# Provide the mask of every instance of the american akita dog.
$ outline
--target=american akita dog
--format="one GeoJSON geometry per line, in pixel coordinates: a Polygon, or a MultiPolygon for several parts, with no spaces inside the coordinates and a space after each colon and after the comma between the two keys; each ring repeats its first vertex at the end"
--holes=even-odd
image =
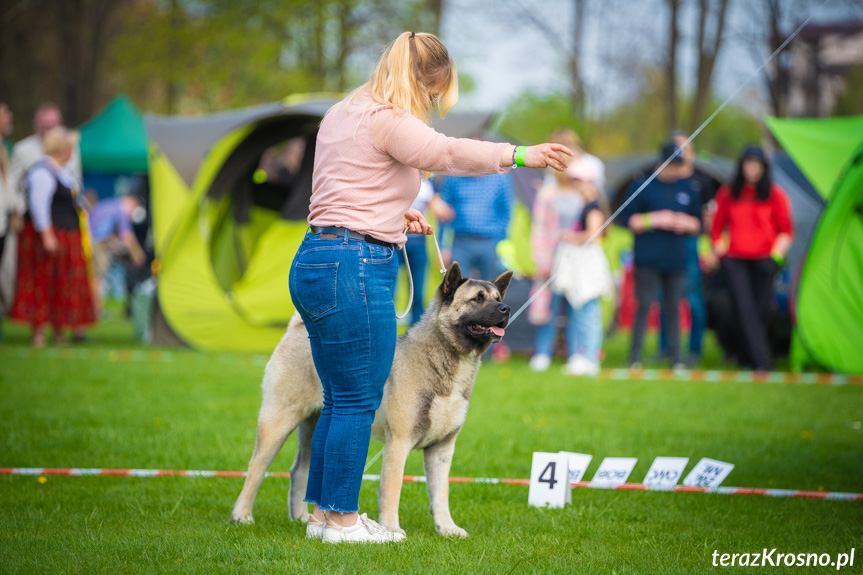
{"type": "MultiPolygon", "coordinates": [[[[467,537],[467,532],[455,524],[449,511],[449,475],[456,439],[465,420],[481,358],[491,344],[502,339],[511,309],[502,302],[512,277],[512,271],[505,272],[491,282],[464,278],[455,261],[448,270],[429,307],[420,320],[398,339],[393,363],[372,428],[372,437],[385,443],[379,493],[379,523],[390,530],[402,533],[398,512],[405,463],[411,449],[422,449],[431,510],[437,531],[440,535],[467,537]]],[[[323,406],[322,386],[315,369],[305,326],[299,315],[295,315],[267,365],[263,381],[263,398],[257,426],[256,442],[245,483],[231,514],[231,521],[251,523],[254,500],[267,470],[292,431],[298,429],[298,450],[291,471],[291,482],[288,501],[291,518],[308,521],[308,505],[303,501],[307,484],[312,434],[323,406]]]]}

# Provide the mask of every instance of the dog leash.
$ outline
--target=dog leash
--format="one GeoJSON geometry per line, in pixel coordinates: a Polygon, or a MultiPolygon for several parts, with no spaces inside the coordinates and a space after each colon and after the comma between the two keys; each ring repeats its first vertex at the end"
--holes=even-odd
{"type": "MultiPolygon", "coordinates": [[[[402,315],[396,314],[396,318],[400,320],[406,318],[411,309],[414,293],[414,286],[409,262],[407,252],[404,246],[401,247],[405,261],[405,265],[407,272],[409,284],[409,295],[407,307],[402,315]]],[[[446,268],[444,264],[440,247],[433,229],[432,230],[432,235],[436,250],[438,255],[440,267],[439,270],[442,274],[446,273],[446,268]]],[[[406,226],[403,232],[406,234],[409,228],[406,226]]]]}

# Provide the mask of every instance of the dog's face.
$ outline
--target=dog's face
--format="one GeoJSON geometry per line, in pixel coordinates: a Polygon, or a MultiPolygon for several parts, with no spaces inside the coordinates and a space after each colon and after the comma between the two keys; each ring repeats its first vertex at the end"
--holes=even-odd
{"type": "Polygon", "coordinates": [[[441,307],[438,313],[438,324],[446,336],[462,353],[485,352],[491,344],[501,340],[510,317],[510,308],[502,302],[514,272],[508,270],[492,281],[486,281],[463,278],[458,262],[453,262],[448,270],[438,291],[441,299],[441,307]]]}

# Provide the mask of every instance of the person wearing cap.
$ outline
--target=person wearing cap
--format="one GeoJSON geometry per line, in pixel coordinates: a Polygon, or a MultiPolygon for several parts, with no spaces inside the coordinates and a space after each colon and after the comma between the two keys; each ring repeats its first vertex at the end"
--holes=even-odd
{"type": "MultiPolygon", "coordinates": [[[[707,327],[707,312],[704,294],[701,267],[701,257],[699,253],[699,235],[687,239],[687,278],[684,296],[689,303],[691,322],[688,346],[689,354],[685,361],[688,367],[694,367],[700,363],[702,352],[703,337],[707,327]]],[[[692,143],[688,141],[688,134],[681,131],[673,131],[671,141],[682,149],[681,155],[683,159],[682,176],[690,179],[693,187],[701,198],[703,223],[710,221],[708,210],[715,196],[719,184],[695,166],[696,154],[692,143]]],[[[660,357],[667,357],[667,337],[664,324],[661,324],[660,335],[660,357]]],[[[708,229],[702,229],[706,240],[709,233],[708,229]]],[[[712,257],[707,247],[706,259],[712,257]]]]}
{"type": "Polygon", "coordinates": [[[78,134],[62,127],[56,127],[46,133],[42,141],[45,154],[29,171],[26,178],[28,208],[23,229],[18,239],[18,286],[15,302],[10,314],[11,319],[32,326],[32,345],[40,348],[46,344],[45,327],[51,325],[55,343],[64,343],[63,329],[70,328],[77,338],[83,335],[83,328],[96,322],[82,238],[78,200],[78,184],[73,175],[64,168],[78,143],[78,134]]]}
{"type": "Polygon", "coordinates": [[[773,283],[778,272],[784,265],[785,258],[793,242],[794,228],[788,196],[771,178],[769,162],[763,150],[757,146],[749,146],[742,152],[735,175],[730,183],[721,187],[716,196],[716,207],[711,236],[715,256],[721,258],[721,266],[726,276],[735,306],[743,338],[745,356],[742,360],[760,371],[770,371],[774,365],[768,338],[768,327],[772,303],[773,283]]]}
{"type": "MultiPolygon", "coordinates": [[[[661,288],[662,300],[662,320],[666,328],[669,354],[674,368],[682,368],[679,340],[679,321],[678,304],[683,295],[686,282],[687,252],[687,238],[701,233],[701,198],[691,179],[686,177],[688,172],[680,148],[669,142],[662,147],[659,160],[660,165],[667,163],[660,171],[622,211],[617,221],[619,225],[627,227],[634,233],[634,273],[637,308],[630,352],[630,366],[638,369],[641,365],[641,352],[650,306],[661,288]]],[[[646,178],[638,178],[627,193],[627,200],[646,182],[646,178]]]]}
{"type": "MultiPolygon", "coordinates": [[[[604,219],[604,211],[600,206],[600,197],[595,185],[599,173],[594,162],[581,157],[570,162],[565,173],[553,173],[553,179],[539,190],[534,204],[531,239],[536,270],[534,278],[534,294],[552,276],[568,275],[565,270],[555,269],[555,261],[559,267],[568,263],[555,256],[564,244],[582,244],[601,226],[604,219]]],[[[534,353],[528,366],[534,371],[546,371],[551,364],[562,305],[566,307],[566,324],[567,362],[562,371],[569,375],[596,375],[599,371],[599,360],[602,342],[602,319],[598,293],[584,301],[571,302],[561,289],[562,285],[556,281],[534,299],[528,311],[528,320],[537,327],[534,353]]],[[[552,136],[552,141],[561,136],[559,132],[552,136]]]]}

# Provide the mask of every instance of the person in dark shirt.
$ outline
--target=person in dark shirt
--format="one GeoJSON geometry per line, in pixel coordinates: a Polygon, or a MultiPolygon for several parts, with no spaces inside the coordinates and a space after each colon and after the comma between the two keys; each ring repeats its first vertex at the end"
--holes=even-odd
{"type": "MultiPolygon", "coordinates": [[[[661,286],[662,300],[662,321],[667,327],[668,351],[675,368],[683,367],[680,357],[678,303],[682,296],[686,282],[687,254],[687,238],[701,233],[701,198],[687,174],[680,149],[670,142],[662,147],[660,163],[674,156],[670,163],[625,207],[618,220],[619,225],[628,227],[635,235],[634,245],[635,289],[637,308],[630,354],[630,366],[636,368],[640,367],[641,350],[649,310],[657,291],[661,286]]],[[[627,199],[646,181],[639,177],[628,191],[627,199]]]]}
{"type": "MultiPolygon", "coordinates": [[[[700,363],[704,333],[707,327],[707,311],[704,297],[701,266],[698,250],[698,235],[687,238],[687,256],[685,297],[689,303],[691,318],[689,345],[689,354],[686,360],[687,366],[693,367],[700,363]]],[[[691,142],[687,143],[688,135],[681,131],[674,131],[670,140],[681,149],[683,164],[680,175],[690,179],[693,190],[699,195],[702,205],[702,222],[707,221],[705,211],[716,194],[718,183],[695,166],[696,153],[691,142]]],[[[660,334],[660,357],[668,357],[668,345],[665,324],[662,322],[660,334]]]]}

